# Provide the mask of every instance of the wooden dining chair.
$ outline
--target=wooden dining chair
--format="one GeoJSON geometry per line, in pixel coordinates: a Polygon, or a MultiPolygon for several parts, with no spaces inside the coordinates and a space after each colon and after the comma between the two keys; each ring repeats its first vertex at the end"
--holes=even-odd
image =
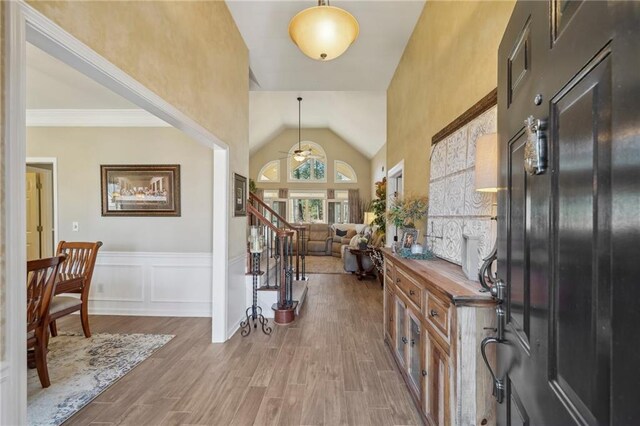
{"type": "Polygon", "coordinates": [[[57,273],[60,265],[65,259],[67,255],[59,255],[52,258],[40,259],[27,262],[27,350],[33,349],[33,356],[35,360],[35,364],[42,387],[45,388],[50,386],[47,364],[47,353],[49,310],[53,296],[57,273]]]}
{"type": "Polygon", "coordinates": [[[58,275],[58,282],[56,292],[51,304],[49,325],[52,336],[57,336],[56,320],[79,310],[84,334],[87,338],[91,336],[88,314],[88,299],[91,281],[99,248],[104,244],[100,241],[94,242],[72,242],[60,241],[57,248],[57,254],[66,254],[67,258],[60,267],[58,275]],[[81,294],[79,298],[61,294],[81,294]]]}

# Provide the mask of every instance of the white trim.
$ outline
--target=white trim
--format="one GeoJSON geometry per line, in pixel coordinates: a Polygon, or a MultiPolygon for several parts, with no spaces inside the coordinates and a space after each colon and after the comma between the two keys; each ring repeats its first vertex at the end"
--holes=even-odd
{"type": "Polygon", "coordinates": [[[334,183],[339,184],[351,184],[356,183],[358,182],[357,175],[357,174],[354,169],[350,164],[345,161],[336,159],[335,161],[334,159],[334,183]],[[338,174],[338,163],[341,163],[347,166],[351,171],[355,179],[347,181],[338,180],[337,176],[338,174]]]}
{"type": "Polygon", "coordinates": [[[213,193],[214,204],[230,206],[214,211],[213,226],[212,285],[213,302],[212,341],[224,341],[227,337],[226,328],[216,325],[223,321],[226,326],[228,281],[227,269],[228,231],[231,204],[229,198],[230,178],[228,145],[213,134],[88,47],[24,1],[24,0],[5,2],[5,40],[4,87],[5,91],[4,122],[5,175],[4,184],[6,215],[4,219],[6,256],[5,279],[7,283],[4,313],[6,319],[4,332],[8,372],[7,378],[0,386],[0,424],[26,424],[26,347],[23,342],[26,331],[26,271],[24,267],[26,260],[26,243],[24,235],[26,213],[24,168],[26,156],[26,45],[27,41],[93,79],[206,146],[212,148],[215,161],[213,193]]]}
{"type": "MultiPolygon", "coordinates": [[[[395,183],[392,183],[392,179],[403,176],[404,172],[404,159],[403,159],[387,171],[387,207],[391,205],[391,201],[393,200],[393,194],[392,187],[394,188],[395,183]]],[[[393,237],[397,231],[394,226],[394,225],[389,222],[387,223],[386,242],[387,246],[391,246],[393,242],[393,237]]],[[[404,183],[399,193],[401,196],[403,195],[404,183]]]]}
{"type": "Polygon", "coordinates": [[[4,276],[5,294],[3,313],[5,321],[4,325],[5,379],[0,385],[0,424],[7,425],[26,424],[26,374],[27,370],[25,337],[26,333],[26,244],[25,233],[26,225],[25,160],[26,156],[25,135],[26,50],[25,37],[26,26],[19,3],[5,2],[5,43],[4,50],[5,58],[4,153],[4,202],[5,212],[4,223],[5,237],[4,246],[6,251],[4,276]]]}
{"type": "Polygon", "coordinates": [[[395,177],[396,177],[402,174],[404,169],[404,159],[403,159],[387,171],[387,178],[389,179],[395,177]]]}
{"type": "Polygon", "coordinates": [[[225,342],[229,337],[227,331],[229,275],[229,256],[228,252],[229,232],[229,221],[232,205],[230,197],[232,181],[229,163],[229,150],[213,150],[213,175],[214,185],[212,202],[213,216],[213,234],[219,236],[224,236],[224,238],[214,238],[212,245],[212,279],[212,319],[212,342],[225,342]]]}
{"type": "Polygon", "coordinates": [[[53,235],[54,245],[53,249],[55,250],[57,242],[59,241],[58,234],[59,227],[58,218],[58,185],[57,162],[57,157],[26,157],[26,164],[48,164],[52,165],[53,185],[53,235]]]}
{"type": "Polygon", "coordinates": [[[171,127],[171,125],[150,113],[142,109],[28,109],[26,113],[26,121],[27,127],[171,127]]]}

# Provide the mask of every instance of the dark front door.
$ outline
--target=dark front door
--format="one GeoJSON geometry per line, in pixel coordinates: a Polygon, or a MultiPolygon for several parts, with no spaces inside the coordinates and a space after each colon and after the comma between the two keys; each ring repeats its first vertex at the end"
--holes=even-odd
{"type": "Polygon", "coordinates": [[[640,424],[640,47],[640,2],[551,1],[517,2],[499,50],[498,112],[502,190],[499,196],[498,275],[506,283],[504,343],[497,345],[498,375],[504,382],[504,401],[498,405],[499,425],[640,424]]]}

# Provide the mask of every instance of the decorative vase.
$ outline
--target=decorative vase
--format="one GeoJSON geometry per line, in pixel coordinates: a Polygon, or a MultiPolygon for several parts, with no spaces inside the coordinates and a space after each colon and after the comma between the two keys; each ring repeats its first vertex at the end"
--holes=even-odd
{"type": "Polygon", "coordinates": [[[359,249],[362,250],[366,250],[368,245],[367,243],[361,243],[363,242],[359,243],[359,249]]]}

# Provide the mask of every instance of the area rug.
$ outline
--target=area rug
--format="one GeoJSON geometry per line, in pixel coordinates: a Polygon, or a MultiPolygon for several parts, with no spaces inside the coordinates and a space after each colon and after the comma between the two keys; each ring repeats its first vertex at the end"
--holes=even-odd
{"type": "Polygon", "coordinates": [[[27,412],[29,425],[57,426],[74,414],[141,362],[148,358],[154,351],[163,346],[175,336],[169,335],[137,334],[95,334],[89,339],[80,334],[61,334],[51,339],[49,344],[48,367],[51,384],[50,388],[42,389],[36,369],[28,369],[28,401],[27,412]]]}
{"type": "Polygon", "coordinates": [[[344,270],[343,259],[331,256],[305,256],[306,265],[305,272],[311,274],[341,274],[348,273],[344,270]]]}

